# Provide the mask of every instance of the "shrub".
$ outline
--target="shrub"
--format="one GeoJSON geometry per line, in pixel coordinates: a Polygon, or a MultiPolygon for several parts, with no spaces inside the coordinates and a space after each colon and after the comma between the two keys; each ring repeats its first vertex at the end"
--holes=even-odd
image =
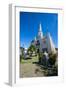
{"type": "Polygon", "coordinates": [[[41,53],[38,53],[38,56],[39,62],[40,64],[43,56],[43,53],[39,52],[41,53]]]}
{"type": "Polygon", "coordinates": [[[50,65],[54,65],[56,61],[57,55],[55,54],[50,54],[49,57],[49,61],[50,65]]]}

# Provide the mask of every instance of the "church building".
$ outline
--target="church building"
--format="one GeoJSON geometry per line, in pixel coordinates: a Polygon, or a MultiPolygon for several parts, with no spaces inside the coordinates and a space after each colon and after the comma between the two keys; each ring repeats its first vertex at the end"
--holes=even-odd
{"type": "Polygon", "coordinates": [[[40,22],[38,30],[38,35],[34,38],[36,39],[32,40],[31,44],[35,46],[36,47],[38,51],[43,52],[52,53],[56,53],[55,45],[54,44],[51,36],[49,32],[44,36],[42,31],[42,27],[40,22]]]}

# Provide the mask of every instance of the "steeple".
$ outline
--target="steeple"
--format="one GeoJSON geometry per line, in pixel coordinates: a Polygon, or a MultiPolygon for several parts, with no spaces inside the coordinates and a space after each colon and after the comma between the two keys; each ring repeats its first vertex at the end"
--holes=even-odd
{"type": "Polygon", "coordinates": [[[48,51],[50,54],[52,52],[54,55],[56,53],[55,46],[51,37],[50,33],[48,31],[47,35],[47,39],[48,51]]]}
{"type": "Polygon", "coordinates": [[[37,40],[35,36],[34,40],[36,41],[37,40]]]}
{"type": "Polygon", "coordinates": [[[43,38],[43,35],[41,23],[39,25],[38,36],[38,37],[43,38]]]}
{"type": "Polygon", "coordinates": [[[39,32],[42,32],[42,27],[40,22],[39,27],[39,32]]]}

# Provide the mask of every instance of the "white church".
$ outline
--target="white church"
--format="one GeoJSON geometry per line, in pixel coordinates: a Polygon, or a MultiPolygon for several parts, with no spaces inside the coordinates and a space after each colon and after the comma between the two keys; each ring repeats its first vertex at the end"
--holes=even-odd
{"type": "Polygon", "coordinates": [[[38,30],[38,33],[37,38],[36,36],[34,40],[32,40],[31,44],[35,46],[37,49],[38,50],[41,52],[46,52],[50,54],[50,53],[54,53],[55,55],[56,51],[55,46],[53,42],[52,38],[49,32],[45,35],[47,36],[43,36],[42,27],[40,22],[38,30]]]}

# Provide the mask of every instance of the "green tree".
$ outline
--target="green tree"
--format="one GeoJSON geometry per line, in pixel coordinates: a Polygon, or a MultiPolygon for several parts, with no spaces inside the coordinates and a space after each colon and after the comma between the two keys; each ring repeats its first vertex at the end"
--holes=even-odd
{"type": "Polygon", "coordinates": [[[20,58],[23,59],[24,57],[24,48],[21,48],[21,54],[20,58]]]}
{"type": "Polygon", "coordinates": [[[31,57],[34,51],[36,54],[36,47],[34,45],[30,45],[30,47],[28,49],[28,53],[30,53],[31,57]]]}

